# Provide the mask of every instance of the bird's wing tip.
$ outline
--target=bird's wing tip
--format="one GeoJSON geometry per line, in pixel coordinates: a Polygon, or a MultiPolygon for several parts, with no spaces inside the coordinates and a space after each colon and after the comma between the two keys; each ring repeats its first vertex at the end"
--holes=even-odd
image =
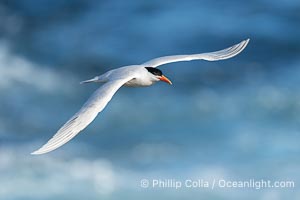
{"type": "Polygon", "coordinates": [[[40,151],[40,149],[37,150],[30,153],[32,155],[39,155],[44,153],[40,151]]]}
{"type": "Polygon", "coordinates": [[[248,44],[250,40],[250,38],[248,38],[244,40],[238,44],[237,45],[241,47],[240,51],[244,50],[248,44]]]}
{"type": "Polygon", "coordinates": [[[44,146],[30,153],[32,155],[39,155],[47,153],[51,151],[53,151],[46,148],[44,146]]]}
{"type": "Polygon", "coordinates": [[[250,38],[247,38],[247,39],[243,41],[247,44],[248,44],[250,40],[250,38]]]}
{"type": "Polygon", "coordinates": [[[29,153],[32,155],[38,155],[40,154],[36,151],[29,153]]]}

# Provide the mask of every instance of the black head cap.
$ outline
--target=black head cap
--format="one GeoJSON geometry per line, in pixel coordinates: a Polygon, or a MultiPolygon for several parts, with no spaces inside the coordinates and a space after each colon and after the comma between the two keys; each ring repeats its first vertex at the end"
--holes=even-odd
{"type": "Polygon", "coordinates": [[[151,67],[145,67],[148,71],[149,72],[153,74],[154,75],[158,76],[162,76],[162,71],[158,69],[151,67]]]}

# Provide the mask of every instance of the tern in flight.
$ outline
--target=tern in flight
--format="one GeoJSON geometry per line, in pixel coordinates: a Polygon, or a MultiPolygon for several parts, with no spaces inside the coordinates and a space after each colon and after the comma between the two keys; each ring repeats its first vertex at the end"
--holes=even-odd
{"type": "Polygon", "coordinates": [[[214,61],[228,59],[237,55],[244,50],[250,40],[248,39],[237,44],[225,49],[218,51],[205,53],[186,55],[180,55],[166,56],[153,59],[140,65],[134,65],[121,67],[107,72],[92,79],[81,82],[82,83],[90,83],[92,82],[103,83],[103,85],[93,93],[93,94],[77,113],[66,122],[48,142],[39,149],[31,153],[35,155],[47,153],[60,147],[72,139],[81,131],[88,126],[105,107],[119,88],[123,86],[136,87],[141,87],[150,86],[159,81],[163,81],[169,84],[173,84],[167,77],[163,75],[161,70],[157,69],[158,66],[170,63],[183,61],[200,60],[214,61]]]}

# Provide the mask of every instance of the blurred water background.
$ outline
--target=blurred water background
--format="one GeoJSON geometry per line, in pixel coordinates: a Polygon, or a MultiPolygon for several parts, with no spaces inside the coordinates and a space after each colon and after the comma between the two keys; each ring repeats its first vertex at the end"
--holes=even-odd
{"type": "Polygon", "coordinates": [[[0,200],[81,199],[171,199],[196,198],[213,200],[226,199],[257,199],[262,200],[299,199],[300,163],[299,155],[300,107],[300,0],[255,0],[249,1],[227,0],[148,1],[44,0],[0,0],[0,192],[0,200]],[[46,142],[67,119],[72,116],[99,85],[78,85],[80,81],[99,75],[108,70],[125,65],[139,64],[156,57],[167,55],[196,53],[219,50],[237,43],[246,38],[251,38],[249,45],[240,55],[229,60],[217,62],[198,61],[169,64],[160,68],[173,82],[172,86],[160,83],[148,88],[122,88],[115,96],[108,106],[85,131],[69,143],[58,150],[42,156],[30,156],[31,152],[46,142]],[[142,178],[181,179],[213,179],[246,180],[250,179],[295,180],[295,188],[235,189],[144,189],[139,186],[142,178]]]}

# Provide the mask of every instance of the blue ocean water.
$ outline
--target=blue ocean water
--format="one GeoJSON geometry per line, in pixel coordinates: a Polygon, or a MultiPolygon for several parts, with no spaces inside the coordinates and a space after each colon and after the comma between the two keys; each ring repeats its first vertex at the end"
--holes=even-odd
{"type": "Polygon", "coordinates": [[[57,0],[27,1],[3,1],[0,6],[0,199],[8,200],[63,199],[181,199],[185,198],[218,199],[259,199],[264,200],[299,199],[300,191],[297,186],[300,180],[299,167],[300,95],[299,90],[300,78],[300,28],[300,2],[296,0],[224,1],[211,0],[165,1],[61,1],[57,0]],[[217,62],[198,61],[169,64],[159,68],[174,82],[172,86],[160,83],[148,88],[121,88],[106,108],[87,129],[70,142],[54,152],[40,156],[31,156],[30,153],[46,142],[68,118],[72,116],[100,84],[78,85],[80,81],[99,75],[108,70],[126,65],[142,63],[153,58],[166,55],[196,53],[219,50],[237,43],[246,38],[251,39],[248,47],[238,56],[229,60],[217,62]],[[211,188],[212,183],[219,180],[236,181],[293,181],[296,187],[276,188],[211,188]],[[189,179],[207,181],[211,187],[178,188],[171,187],[151,187],[154,180],[182,182],[189,179]],[[150,184],[148,188],[143,188],[140,182],[146,178],[150,184]]]}

